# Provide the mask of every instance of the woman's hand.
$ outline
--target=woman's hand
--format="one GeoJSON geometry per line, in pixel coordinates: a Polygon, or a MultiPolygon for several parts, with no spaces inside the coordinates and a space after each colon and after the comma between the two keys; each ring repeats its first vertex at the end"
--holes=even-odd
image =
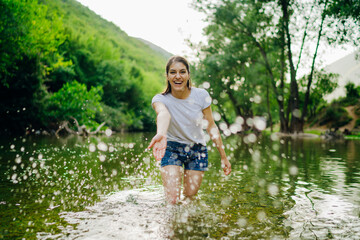
{"type": "Polygon", "coordinates": [[[227,158],[222,158],[221,161],[221,166],[223,169],[224,173],[226,176],[230,174],[231,172],[231,165],[227,158]]]}
{"type": "Polygon", "coordinates": [[[156,160],[158,161],[162,159],[165,154],[165,152],[167,145],[167,137],[163,135],[160,134],[156,134],[152,139],[148,147],[148,149],[153,148],[153,154],[156,160]]]}

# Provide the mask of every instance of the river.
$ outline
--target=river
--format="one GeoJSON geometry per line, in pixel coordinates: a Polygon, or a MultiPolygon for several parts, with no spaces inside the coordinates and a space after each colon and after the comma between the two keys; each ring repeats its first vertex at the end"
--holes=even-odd
{"type": "Polygon", "coordinates": [[[360,140],[325,141],[318,138],[306,139],[279,138],[275,135],[258,137],[252,135],[244,137],[233,135],[223,140],[233,169],[232,175],[226,176],[221,172],[219,156],[215,148],[209,143],[209,170],[205,175],[197,200],[173,206],[165,204],[158,162],[145,150],[152,133],[128,133],[86,138],[72,136],[59,139],[52,137],[22,137],[0,140],[0,239],[222,239],[360,239],[360,140]]]}

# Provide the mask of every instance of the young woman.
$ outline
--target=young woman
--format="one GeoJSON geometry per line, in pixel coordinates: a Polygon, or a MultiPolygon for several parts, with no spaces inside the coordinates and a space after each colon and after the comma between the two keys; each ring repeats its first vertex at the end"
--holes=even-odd
{"type": "Polygon", "coordinates": [[[209,93],[203,89],[192,87],[188,62],[185,58],[178,56],[173,56],[169,60],[166,66],[167,88],[164,93],[156,95],[152,100],[152,105],[157,114],[157,133],[152,139],[148,147],[153,149],[153,153],[156,159],[161,161],[161,172],[166,198],[170,203],[175,204],[179,201],[182,181],[183,177],[183,194],[186,198],[193,199],[197,193],[201,184],[205,172],[208,168],[208,155],[203,130],[203,125],[205,125],[206,129],[212,140],[215,144],[221,156],[221,165],[226,176],[231,173],[231,165],[227,158],[222,141],[220,133],[213,119],[211,108],[211,99],[209,93]]]}

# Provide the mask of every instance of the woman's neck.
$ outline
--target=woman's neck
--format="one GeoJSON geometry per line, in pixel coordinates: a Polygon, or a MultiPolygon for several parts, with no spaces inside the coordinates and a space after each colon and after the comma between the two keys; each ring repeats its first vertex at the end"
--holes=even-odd
{"type": "Polygon", "coordinates": [[[186,87],[187,88],[183,91],[176,91],[172,90],[171,92],[172,96],[174,96],[176,98],[181,99],[185,99],[190,95],[191,91],[192,90],[186,87]]]}

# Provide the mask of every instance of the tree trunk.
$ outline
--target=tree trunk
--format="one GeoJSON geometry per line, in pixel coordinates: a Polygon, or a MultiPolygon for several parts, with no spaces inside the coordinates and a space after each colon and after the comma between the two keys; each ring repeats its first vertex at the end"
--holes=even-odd
{"type": "Polygon", "coordinates": [[[322,35],[322,31],[325,18],[326,18],[326,14],[325,13],[328,1],[325,1],[324,6],[324,10],[323,10],[321,22],[317,40],[317,43],[315,51],[313,58],[311,67],[311,71],[308,77],[307,88],[305,95],[304,103],[303,108],[301,119],[302,123],[304,123],[305,119],[305,118],[307,115],[307,108],[309,101],[311,85],[312,84],[313,76],[315,68],[315,63],[318,51],[319,43],[320,45],[320,40],[322,35]]]}
{"type": "Polygon", "coordinates": [[[270,100],[269,85],[269,81],[267,81],[266,90],[267,107],[268,116],[270,124],[270,129],[272,133],[273,131],[272,117],[271,113],[270,106],[270,100]]]}
{"type": "Polygon", "coordinates": [[[281,4],[283,15],[284,27],[286,37],[286,41],[288,57],[290,68],[290,96],[288,104],[288,119],[290,119],[290,114],[291,116],[290,129],[289,129],[291,133],[298,132],[303,132],[303,126],[301,122],[301,116],[302,115],[298,114],[299,110],[299,96],[298,87],[296,79],[296,73],[292,57],[291,42],[291,37],[289,29],[289,15],[288,11],[289,1],[287,0],[281,0],[281,4]]]}

